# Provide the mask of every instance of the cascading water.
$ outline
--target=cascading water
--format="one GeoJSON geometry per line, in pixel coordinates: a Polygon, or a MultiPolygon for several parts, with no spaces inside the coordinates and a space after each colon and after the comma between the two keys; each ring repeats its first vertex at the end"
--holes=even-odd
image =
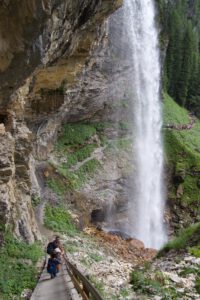
{"type": "Polygon", "coordinates": [[[135,144],[136,178],[134,191],[134,195],[132,201],[135,206],[137,218],[135,228],[132,228],[131,234],[144,242],[146,247],[160,248],[165,240],[165,233],[163,225],[164,195],[162,188],[163,154],[162,146],[161,129],[162,122],[161,115],[160,86],[160,69],[158,39],[158,34],[155,21],[155,9],[153,0],[125,0],[124,6],[125,30],[129,40],[131,52],[130,63],[133,69],[131,81],[132,83],[132,91],[134,118],[134,125],[133,130],[135,137],[134,145],[135,144]]]}

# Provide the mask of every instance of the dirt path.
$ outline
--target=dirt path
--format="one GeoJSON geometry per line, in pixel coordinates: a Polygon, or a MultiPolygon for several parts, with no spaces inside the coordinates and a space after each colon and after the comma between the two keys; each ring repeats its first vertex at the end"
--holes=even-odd
{"type": "Polygon", "coordinates": [[[196,117],[191,113],[188,114],[189,119],[189,123],[187,124],[168,124],[163,126],[164,129],[168,129],[180,131],[185,130],[191,130],[194,126],[196,123],[196,117]]]}
{"type": "Polygon", "coordinates": [[[46,162],[39,162],[37,165],[37,171],[36,171],[38,183],[40,187],[40,191],[41,201],[37,207],[35,209],[35,216],[39,230],[43,239],[46,245],[50,239],[51,241],[55,234],[54,232],[48,229],[44,226],[44,214],[45,206],[51,196],[52,192],[45,184],[44,175],[44,171],[46,168],[46,162]]]}
{"type": "Polygon", "coordinates": [[[46,245],[50,240],[51,242],[52,238],[55,234],[54,232],[48,229],[44,226],[44,214],[45,206],[47,201],[45,200],[44,200],[36,207],[35,214],[35,215],[38,227],[44,242],[45,242],[46,245]]]}
{"type": "Polygon", "coordinates": [[[104,155],[103,151],[104,151],[107,146],[103,146],[105,147],[100,147],[94,150],[92,154],[89,157],[82,161],[77,163],[75,166],[70,169],[70,171],[76,171],[80,169],[80,167],[84,165],[85,163],[94,159],[101,160],[104,155]]]}

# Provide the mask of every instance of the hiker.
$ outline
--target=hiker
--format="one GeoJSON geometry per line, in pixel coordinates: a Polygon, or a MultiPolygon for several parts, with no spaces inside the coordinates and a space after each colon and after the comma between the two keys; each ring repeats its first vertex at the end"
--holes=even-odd
{"type": "Polygon", "coordinates": [[[61,248],[56,248],[54,251],[55,258],[57,259],[58,264],[56,265],[57,273],[60,271],[62,262],[62,253],[60,249],[61,248]]]}
{"type": "Polygon", "coordinates": [[[47,248],[47,252],[51,257],[53,253],[54,255],[54,251],[56,248],[60,249],[61,253],[61,255],[64,255],[64,250],[62,245],[60,241],[60,237],[58,236],[56,236],[55,239],[56,240],[54,240],[48,244],[47,248]]]}
{"type": "Polygon", "coordinates": [[[56,277],[58,272],[59,272],[61,264],[61,260],[58,258],[57,257],[55,254],[52,254],[50,258],[48,260],[47,268],[47,272],[50,274],[52,279],[56,277]]]}
{"type": "Polygon", "coordinates": [[[63,254],[64,256],[64,249],[60,241],[60,237],[58,236],[56,236],[54,242],[53,240],[54,249],[59,248],[62,256],[63,254]]]}

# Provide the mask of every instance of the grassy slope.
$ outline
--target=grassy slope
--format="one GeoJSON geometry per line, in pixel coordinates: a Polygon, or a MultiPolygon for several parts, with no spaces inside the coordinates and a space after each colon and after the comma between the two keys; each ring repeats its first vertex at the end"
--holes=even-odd
{"type": "MultiPolygon", "coordinates": [[[[160,251],[158,255],[159,256],[161,256],[167,252],[172,249],[181,250],[185,250],[194,251],[195,248],[196,248],[197,250],[200,245],[200,223],[196,223],[186,228],[181,230],[178,234],[177,237],[167,243],[160,251]],[[193,247],[195,247],[194,248],[190,248],[193,247]]],[[[200,252],[199,250],[199,254],[200,256],[200,252]]],[[[196,253],[191,253],[194,254],[196,253]]]]}
{"type": "Polygon", "coordinates": [[[96,142],[88,143],[88,141],[100,130],[97,123],[96,126],[80,123],[75,124],[66,124],[63,128],[62,133],[58,139],[57,143],[55,147],[55,154],[61,158],[65,158],[66,162],[62,163],[58,166],[54,166],[56,170],[56,173],[52,174],[48,180],[48,185],[58,196],[62,196],[66,191],[71,190],[79,189],[94,173],[96,169],[100,167],[98,160],[94,158],[86,162],[77,170],[73,172],[73,167],[79,163],[90,157],[92,153],[98,146],[96,142]]]}
{"type": "Polygon", "coordinates": [[[5,237],[4,245],[0,249],[0,299],[6,300],[13,299],[21,299],[20,295],[23,290],[28,288],[32,290],[35,286],[37,281],[38,273],[36,266],[37,261],[44,255],[41,245],[36,243],[31,245],[15,240],[9,233],[5,237]]]}
{"type": "MultiPolygon", "coordinates": [[[[61,197],[68,191],[79,190],[97,171],[101,169],[101,164],[98,159],[92,157],[94,150],[100,147],[107,146],[106,151],[111,152],[116,156],[123,151],[128,152],[132,151],[131,140],[125,136],[114,140],[109,140],[104,131],[106,129],[114,129],[116,125],[109,123],[93,123],[89,124],[79,123],[67,124],[62,128],[62,132],[58,139],[54,151],[54,155],[61,160],[57,165],[53,164],[54,172],[51,172],[47,184],[57,195],[61,197]],[[78,163],[82,163],[81,167],[74,170],[78,163]]],[[[122,127],[128,124],[120,123],[122,127]]]]}
{"type": "MultiPolygon", "coordinates": [[[[184,178],[183,187],[183,195],[181,198],[181,202],[186,206],[189,204],[197,204],[200,200],[200,190],[197,185],[200,176],[194,176],[193,173],[200,170],[200,121],[197,120],[194,126],[191,130],[183,130],[181,131],[164,129],[164,136],[166,156],[167,163],[174,171],[174,176],[182,174],[184,178]]],[[[189,124],[188,112],[177,104],[167,95],[165,95],[164,104],[164,125],[169,124],[189,124]]],[[[170,192],[170,198],[176,199],[175,189],[170,192]]]]}

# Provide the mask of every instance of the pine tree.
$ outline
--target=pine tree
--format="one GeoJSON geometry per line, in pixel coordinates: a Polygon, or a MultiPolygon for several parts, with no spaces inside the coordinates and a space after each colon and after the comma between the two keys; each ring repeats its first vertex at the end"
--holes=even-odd
{"type": "Polygon", "coordinates": [[[199,77],[199,58],[200,54],[199,51],[200,47],[199,43],[200,37],[200,0],[175,0],[168,2],[168,7],[170,10],[165,9],[165,13],[169,13],[167,18],[164,18],[168,20],[168,27],[165,26],[169,40],[166,56],[165,66],[164,75],[165,73],[164,81],[165,87],[171,96],[182,105],[188,107],[191,105],[191,101],[197,101],[200,95],[196,84],[200,84],[199,77]]]}
{"type": "Polygon", "coordinates": [[[177,92],[176,95],[177,101],[183,106],[187,105],[186,104],[186,100],[188,95],[189,85],[192,74],[193,63],[194,53],[194,46],[195,40],[191,21],[188,21],[187,27],[184,36],[182,48],[182,60],[181,69],[179,75],[179,77],[176,83],[176,88],[177,92]]]}
{"type": "Polygon", "coordinates": [[[182,46],[181,48],[183,38],[182,25],[181,18],[176,9],[175,8],[172,12],[170,19],[171,20],[169,26],[170,38],[168,47],[167,51],[166,66],[168,81],[168,90],[170,95],[174,97],[176,97],[176,86],[179,76],[181,68],[181,64],[182,46]]]}

